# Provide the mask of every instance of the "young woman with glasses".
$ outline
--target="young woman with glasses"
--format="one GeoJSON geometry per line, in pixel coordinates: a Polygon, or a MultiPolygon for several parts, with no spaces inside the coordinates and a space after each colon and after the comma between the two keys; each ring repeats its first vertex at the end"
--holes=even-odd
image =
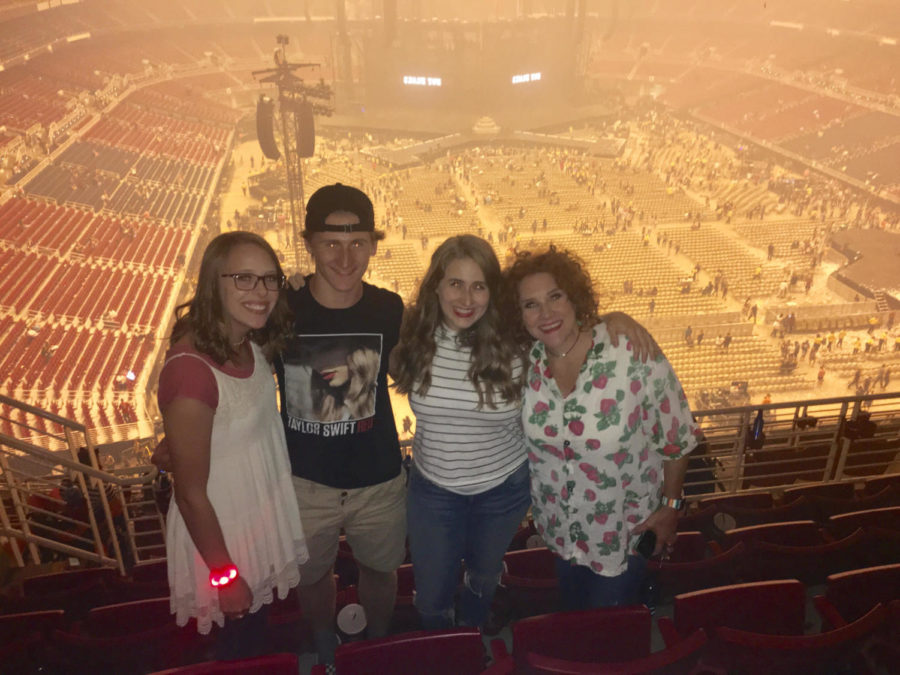
{"type": "Polygon", "coordinates": [[[284,277],[276,255],[264,238],[239,230],[214,237],[203,254],[195,297],[177,309],[171,344],[160,378],[159,399],[175,483],[167,521],[167,558],[172,610],[179,626],[194,618],[201,633],[209,633],[213,622],[222,627],[217,640],[217,659],[243,658],[260,653],[265,635],[266,608],[276,591],[282,599],[299,581],[298,565],[308,557],[292,482],[282,423],[277,410],[275,388],[270,361],[290,331],[291,317],[284,294],[284,277]]]}

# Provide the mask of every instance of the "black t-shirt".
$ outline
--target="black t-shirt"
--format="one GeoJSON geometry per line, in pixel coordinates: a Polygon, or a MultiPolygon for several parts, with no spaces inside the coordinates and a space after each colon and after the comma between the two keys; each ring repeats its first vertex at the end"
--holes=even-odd
{"type": "Polygon", "coordinates": [[[313,298],[308,285],[298,291],[288,290],[289,303],[295,314],[294,335],[275,364],[281,394],[281,410],[293,474],[332,487],[347,489],[374,485],[395,478],[400,473],[401,455],[387,383],[388,357],[398,340],[403,308],[402,299],[395,293],[364,283],[362,299],[351,307],[342,309],[325,308],[313,298]]]}

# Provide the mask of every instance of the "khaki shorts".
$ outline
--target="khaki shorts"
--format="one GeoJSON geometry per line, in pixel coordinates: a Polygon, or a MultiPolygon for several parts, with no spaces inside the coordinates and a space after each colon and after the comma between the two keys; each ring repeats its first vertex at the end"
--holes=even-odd
{"type": "Polygon", "coordinates": [[[337,555],[340,530],[343,529],[356,561],[362,565],[379,572],[391,572],[401,565],[406,555],[406,471],[402,470],[396,478],[376,485],[354,489],[333,488],[295,476],[292,477],[309,554],[309,560],[301,566],[301,585],[311,585],[331,570],[337,555]]]}

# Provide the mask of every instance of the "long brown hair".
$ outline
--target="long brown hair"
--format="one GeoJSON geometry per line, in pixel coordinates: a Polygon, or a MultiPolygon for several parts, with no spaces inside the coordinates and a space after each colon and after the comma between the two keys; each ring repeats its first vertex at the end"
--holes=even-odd
{"type": "MultiPolygon", "coordinates": [[[[244,231],[233,231],[220,234],[209,243],[202,257],[195,294],[191,300],[177,307],[175,311],[176,319],[170,338],[172,344],[189,333],[195,348],[221,365],[237,353],[227,336],[226,322],[219,289],[220,277],[224,263],[230,253],[236,246],[247,244],[259,247],[270,256],[279,275],[283,274],[277,255],[265,239],[253,233],[244,231]]],[[[267,322],[261,329],[250,331],[248,337],[263,348],[266,357],[270,360],[280,351],[291,332],[293,317],[286,298],[286,291],[282,289],[267,322]]]]}
{"type": "Polygon", "coordinates": [[[501,279],[500,265],[490,244],[481,238],[471,235],[462,235],[448,238],[435,251],[413,304],[405,313],[400,333],[400,339],[392,358],[393,368],[392,375],[398,392],[407,394],[413,391],[424,396],[431,385],[431,366],[436,350],[435,333],[443,319],[437,291],[449,265],[454,260],[469,258],[482,270],[490,296],[487,308],[483,316],[469,328],[459,333],[458,341],[472,350],[468,376],[478,393],[480,407],[486,405],[495,409],[495,396],[506,402],[517,401],[521,395],[521,380],[513,377],[513,367],[520,354],[504,326],[498,307],[501,279]]]}

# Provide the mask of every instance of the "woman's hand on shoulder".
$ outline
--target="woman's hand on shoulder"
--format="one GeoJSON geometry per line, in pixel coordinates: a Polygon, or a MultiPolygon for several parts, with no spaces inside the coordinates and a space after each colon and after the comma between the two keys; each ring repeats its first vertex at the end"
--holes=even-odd
{"type": "Polygon", "coordinates": [[[302,289],[305,285],[305,275],[300,272],[295,272],[288,276],[287,281],[289,288],[295,291],[302,289]]]}
{"type": "Polygon", "coordinates": [[[649,332],[642,325],[627,314],[620,312],[610,312],[601,317],[610,336],[610,340],[613,346],[618,346],[620,336],[624,336],[631,342],[635,358],[645,363],[649,360],[654,360],[662,355],[662,350],[649,332]]]}

